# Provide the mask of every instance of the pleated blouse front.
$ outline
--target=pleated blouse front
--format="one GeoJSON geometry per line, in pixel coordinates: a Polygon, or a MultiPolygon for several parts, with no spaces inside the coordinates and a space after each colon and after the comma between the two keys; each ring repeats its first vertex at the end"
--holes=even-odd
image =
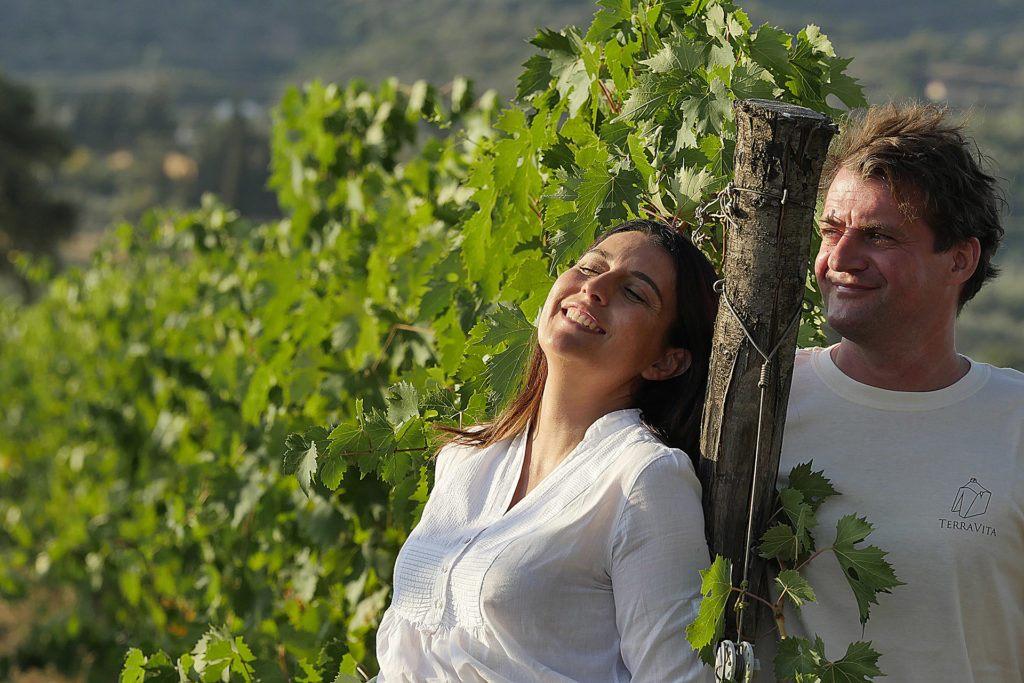
{"type": "Polygon", "coordinates": [[[593,424],[580,444],[538,486],[509,510],[524,460],[524,434],[487,448],[448,446],[439,454],[434,487],[421,520],[400,551],[395,570],[393,599],[378,632],[377,651],[382,681],[458,680],[463,681],[559,681],[700,680],[698,660],[684,639],[685,626],[694,619],[699,601],[700,570],[708,566],[698,482],[687,454],[664,445],[641,423],[637,409],[610,413],[593,424]]]}

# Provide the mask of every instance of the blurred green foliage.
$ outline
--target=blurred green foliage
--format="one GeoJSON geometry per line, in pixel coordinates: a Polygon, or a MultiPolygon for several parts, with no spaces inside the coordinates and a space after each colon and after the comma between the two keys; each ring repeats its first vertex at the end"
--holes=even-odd
{"type": "Polygon", "coordinates": [[[43,612],[14,652],[0,655],[0,674],[47,663],[96,681],[169,679],[347,680],[357,662],[373,670],[373,632],[386,602],[395,553],[419,514],[432,480],[433,424],[471,423],[491,415],[514,388],[534,318],[554,275],[577,256],[599,228],[635,216],[654,215],[690,233],[714,259],[721,252],[720,226],[695,224],[694,210],[724,187],[731,175],[733,98],[776,97],[823,109],[833,94],[850,107],[864,100],[825,36],[812,27],[792,36],[769,26],[755,27],[730,2],[603,1],[589,30],[538,31],[518,86],[518,105],[502,109],[495,92],[476,96],[470,83],[458,78],[443,92],[423,82],[308,86],[287,91],[273,116],[270,179],[285,217],[256,223],[211,196],[191,213],[155,211],[119,227],[88,264],[60,274],[33,306],[0,303],[0,590],[7,601],[31,597],[43,612]],[[50,606],[48,596],[64,593],[68,599],[50,606]]]}

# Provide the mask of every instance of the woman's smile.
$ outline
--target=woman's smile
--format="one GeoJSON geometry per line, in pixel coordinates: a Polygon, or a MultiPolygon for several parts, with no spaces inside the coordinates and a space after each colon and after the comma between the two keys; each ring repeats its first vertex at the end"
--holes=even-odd
{"type": "Polygon", "coordinates": [[[594,316],[580,307],[574,305],[570,305],[564,310],[564,314],[567,319],[591,332],[599,334],[605,334],[605,330],[600,326],[594,316]]]}

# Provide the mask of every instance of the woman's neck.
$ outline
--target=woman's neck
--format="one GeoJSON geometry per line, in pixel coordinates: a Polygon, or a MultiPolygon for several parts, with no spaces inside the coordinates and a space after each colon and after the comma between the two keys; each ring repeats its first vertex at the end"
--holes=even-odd
{"type": "Polygon", "coordinates": [[[581,442],[590,426],[600,418],[613,411],[630,407],[631,401],[628,392],[610,392],[587,386],[585,382],[570,383],[557,378],[554,382],[549,374],[546,382],[537,414],[531,424],[527,441],[522,473],[512,501],[512,506],[533,489],[561,463],[581,442]]]}
{"type": "Polygon", "coordinates": [[[628,387],[593,386],[594,373],[573,373],[569,370],[549,366],[549,373],[546,379],[537,415],[531,429],[531,441],[543,445],[545,453],[560,461],[582,440],[588,428],[601,417],[613,411],[631,407],[633,391],[628,387]]]}

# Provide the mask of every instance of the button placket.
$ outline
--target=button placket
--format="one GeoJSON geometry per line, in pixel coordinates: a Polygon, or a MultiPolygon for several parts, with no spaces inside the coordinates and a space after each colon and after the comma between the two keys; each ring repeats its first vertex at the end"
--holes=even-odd
{"type": "Polygon", "coordinates": [[[481,529],[475,533],[464,535],[450,556],[442,562],[436,583],[436,597],[433,603],[434,621],[439,624],[442,618],[451,579],[451,574],[454,566],[467,551],[472,543],[485,530],[481,529]]]}

